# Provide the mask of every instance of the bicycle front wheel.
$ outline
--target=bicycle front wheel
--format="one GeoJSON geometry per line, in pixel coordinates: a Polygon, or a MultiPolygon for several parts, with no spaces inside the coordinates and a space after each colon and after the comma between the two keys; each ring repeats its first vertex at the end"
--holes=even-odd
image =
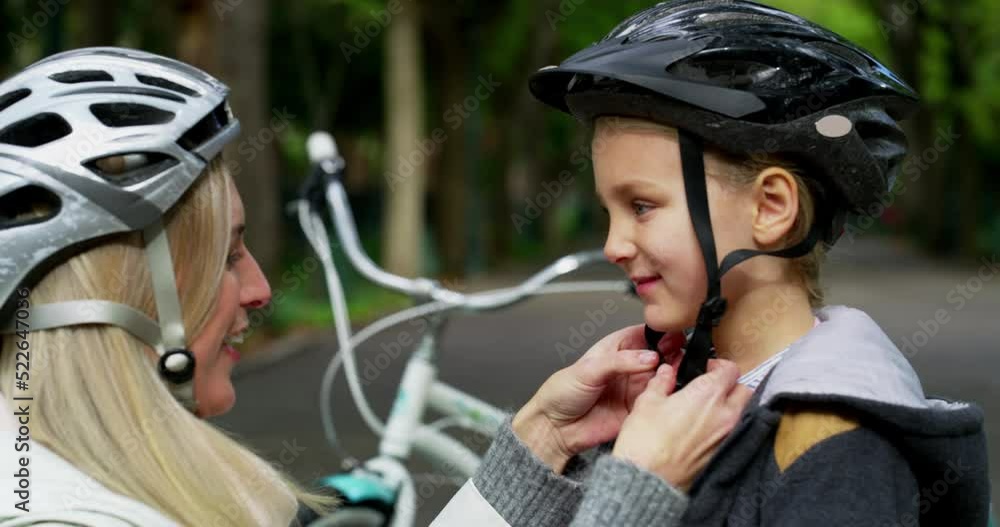
{"type": "Polygon", "coordinates": [[[330,514],[319,518],[308,524],[307,527],[384,527],[388,525],[388,516],[382,511],[367,507],[353,507],[349,506],[337,510],[330,514]]]}

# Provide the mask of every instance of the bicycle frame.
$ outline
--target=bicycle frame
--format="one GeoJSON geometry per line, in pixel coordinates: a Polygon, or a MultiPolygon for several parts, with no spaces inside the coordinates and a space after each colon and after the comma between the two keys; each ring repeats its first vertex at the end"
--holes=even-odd
{"type": "Polygon", "coordinates": [[[418,446],[423,454],[443,464],[451,463],[462,478],[470,478],[478,466],[479,458],[460,443],[461,447],[442,441],[441,437],[434,434],[418,437],[424,411],[428,407],[457,420],[457,424],[463,428],[473,429],[492,438],[505,418],[505,413],[485,402],[437,380],[437,369],[433,362],[441,321],[438,317],[432,324],[429,332],[423,336],[417,350],[408,361],[379,448],[380,455],[404,459],[408,458],[412,446],[418,446]]]}
{"type": "Polygon", "coordinates": [[[606,291],[628,292],[627,281],[549,283],[588,264],[604,260],[601,251],[587,251],[560,258],[518,286],[498,290],[466,294],[446,289],[435,281],[425,278],[412,279],[394,275],[378,267],[365,252],[360,243],[347,196],[340,179],[344,164],[328,135],[327,156],[318,160],[313,151],[315,132],[308,142],[316,171],[304,187],[298,206],[300,224],[322,263],[327,280],[340,348],[324,375],[320,404],[328,439],[336,449],[337,443],[330,406],[333,381],[342,362],[353,399],[366,424],[381,438],[378,456],[364,463],[369,479],[373,472],[387,484],[398,491],[393,526],[412,525],[415,499],[412,480],[404,464],[414,448],[422,455],[443,465],[449,465],[463,480],[472,477],[480,462],[480,457],[464,444],[423,421],[424,412],[429,406],[459,426],[491,438],[506,417],[505,413],[490,404],[439,381],[434,361],[439,334],[445,319],[455,310],[484,311],[508,307],[534,295],[550,293],[606,291]],[[429,329],[408,361],[386,424],[382,424],[368,405],[360,385],[354,349],[371,336],[403,321],[425,316],[432,317],[429,329]],[[405,293],[424,303],[381,319],[352,336],[343,293],[334,265],[325,227],[313,205],[317,200],[318,182],[342,248],[352,265],[366,278],[384,287],[405,293]]]}

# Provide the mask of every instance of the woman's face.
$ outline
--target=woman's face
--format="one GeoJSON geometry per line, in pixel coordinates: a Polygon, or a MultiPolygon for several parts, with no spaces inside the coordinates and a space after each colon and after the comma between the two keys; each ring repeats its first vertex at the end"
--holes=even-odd
{"type": "Polygon", "coordinates": [[[204,418],[220,415],[230,410],[235,402],[235,392],[231,380],[232,367],[240,358],[239,352],[223,341],[226,336],[235,337],[244,333],[249,324],[247,310],[263,307],[270,301],[271,291],[267,280],[256,261],[244,244],[245,215],[242,201],[234,185],[230,180],[232,200],[232,240],[218,298],[210,320],[201,332],[192,341],[191,348],[196,360],[194,384],[194,395],[198,402],[198,415],[204,418]]]}
{"type": "MultiPolygon", "coordinates": [[[[704,262],[687,207],[677,135],[660,130],[638,129],[634,125],[623,126],[623,121],[612,118],[599,120],[595,132],[592,149],[597,194],[609,216],[609,230],[604,249],[607,259],[622,268],[635,285],[644,305],[644,319],[649,326],[659,331],[680,330],[694,325],[699,307],[706,297],[707,281],[704,262]]],[[[749,212],[751,208],[746,196],[720,184],[714,177],[707,177],[707,188],[717,256],[723,256],[740,247],[752,247],[749,212]]],[[[734,274],[735,270],[723,278],[723,291],[734,274]]]]}

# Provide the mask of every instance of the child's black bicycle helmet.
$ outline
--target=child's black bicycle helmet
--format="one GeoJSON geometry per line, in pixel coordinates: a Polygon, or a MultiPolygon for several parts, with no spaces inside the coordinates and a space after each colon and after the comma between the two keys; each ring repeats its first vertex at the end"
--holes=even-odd
{"type": "MultiPolygon", "coordinates": [[[[600,41],[565,60],[562,64],[541,69],[530,78],[530,89],[538,100],[589,123],[601,115],[638,117],[678,128],[687,202],[706,265],[709,287],[678,375],[678,388],[703,372],[712,353],[711,330],[719,322],[727,307],[720,286],[722,274],[746,259],[761,254],[795,259],[808,253],[820,239],[831,245],[841,236],[847,212],[865,212],[891,190],[906,152],[906,139],[897,122],[915,110],[918,95],[868,52],[832,32],[788,12],[742,0],[681,0],[658,4],[625,20],[600,41]],[[707,198],[702,145],[705,141],[735,154],[776,154],[800,164],[817,190],[817,215],[808,237],[794,246],[777,251],[739,250],[727,255],[718,266],[707,198]]],[[[663,334],[647,329],[652,350],[663,334]]]]}

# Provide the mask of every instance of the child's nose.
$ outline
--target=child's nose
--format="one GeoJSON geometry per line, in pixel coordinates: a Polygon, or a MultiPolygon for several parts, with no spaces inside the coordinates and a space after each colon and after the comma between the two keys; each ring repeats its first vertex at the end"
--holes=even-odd
{"type": "Polygon", "coordinates": [[[634,257],[635,253],[635,245],[624,237],[610,233],[604,246],[604,253],[609,262],[616,264],[622,263],[634,257]]]}

